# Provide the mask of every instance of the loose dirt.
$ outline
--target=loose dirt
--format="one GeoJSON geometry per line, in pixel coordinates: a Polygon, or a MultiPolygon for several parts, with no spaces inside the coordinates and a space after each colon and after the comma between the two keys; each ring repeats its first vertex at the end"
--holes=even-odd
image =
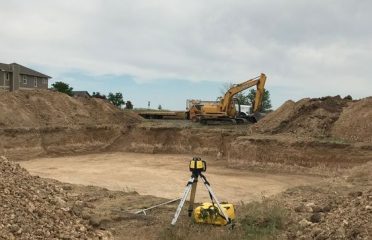
{"type": "Polygon", "coordinates": [[[343,99],[339,96],[334,97],[314,98],[312,99],[306,98],[297,102],[289,101],[285,102],[282,106],[275,111],[269,114],[253,127],[258,132],[275,134],[282,133],[290,133],[298,136],[317,137],[330,137],[330,131],[335,121],[337,121],[343,109],[351,100],[343,99]]]}
{"type": "Polygon", "coordinates": [[[332,135],[338,138],[343,139],[347,141],[372,142],[372,98],[370,97],[356,102],[349,103],[347,107],[344,109],[339,118],[335,123],[332,130],[332,135]]]}
{"type": "MultiPolygon", "coordinates": [[[[185,155],[147,154],[123,153],[113,153],[111,154],[94,154],[78,156],[35,159],[21,163],[31,174],[76,184],[93,185],[107,188],[111,190],[134,190],[143,195],[150,195],[172,199],[179,198],[190,176],[188,168],[188,163],[193,156],[185,155]]],[[[215,191],[222,200],[227,201],[234,202],[258,200],[263,196],[273,195],[293,186],[316,183],[320,178],[306,176],[294,175],[287,175],[263,174],[233,169],[228,169],[223,162],[208,160],[208,167],[206,175],[211,183],[215,191]]],[[[204,187],[200,184],[197,199],[198,200],[208,200],[209,198],[204,187]]]]}
{"type": "Polygon", "coordinates": [[[62,93],[45,90],[35,90],[31,91],[2,92],[0,95],[0,128],[20,128],[62,126],[70,127],[73,126],[92,126],[114,124],[126,125],[140,122],[142,118],[132,112],[120,110],[106,100],[94,98],[88,98],[80,97],[74,98],[62,93]]]}
{"type": "Polygon", "coordinates": [[[99,236],[87,222],[70,212],[65,200],[66,194],[62,188],[53,184],[41,178],[32,176],[25,170],[18,165],[0,156],[0,211],[1,215],[0,222],[0,239],[99,239],[99,236]]]}

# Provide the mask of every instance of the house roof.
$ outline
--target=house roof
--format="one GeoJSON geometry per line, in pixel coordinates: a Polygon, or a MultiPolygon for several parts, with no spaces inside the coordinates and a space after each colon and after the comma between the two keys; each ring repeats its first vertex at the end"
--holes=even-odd
{"type": "Polygon", "coordinates": [[[50,76],[46,75],[31,69],[16,63],[7,64],[1,63],[0,64],[0,69],[8,72],[12,72],[12,66],[16,66],[20,68],[20,74],[28,75],[33,76],[47,78],[51,78],[50,76]]]}
{"type": "Polygon", "coordinates": [[[85,96],[83,95],[91,96],[88,91],[72,91],[72,94],[75,96],[85,96]]]}

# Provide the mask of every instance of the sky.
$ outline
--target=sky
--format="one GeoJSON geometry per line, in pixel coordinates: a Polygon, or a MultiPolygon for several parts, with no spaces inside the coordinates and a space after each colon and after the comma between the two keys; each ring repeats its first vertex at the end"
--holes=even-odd
{"type": "Polygon", "coordinates": [[[155,1],[101,0],[65,0],[61,1],[41,0],[0,0],[0,62],[5,63],[17,62],[53,77],[51,83],[58,81],[68,82],[75,90],[86,90],[90,92],[122,92],[125,100],[131,100],[135,107],[147,107],[148,100],[155,109],[159,105],[166,109],[183,110],[187,99],[215,100],[220,94],[225,83],[238,83],[265,73],[267,77],[266,87],[270,92],[274,109],[289,99],[296,100],[306,97],[319,97],[329,95],[351,95],[355,98],[370,96],[372,87],[372,1],[366,0],[351,1],[339,0],[224,0],[159,0],[155,1]]]}

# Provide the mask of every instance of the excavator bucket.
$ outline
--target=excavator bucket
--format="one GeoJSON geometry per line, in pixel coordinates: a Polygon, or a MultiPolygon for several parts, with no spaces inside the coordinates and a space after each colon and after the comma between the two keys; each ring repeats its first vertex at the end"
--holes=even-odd
{"type": "Polygon", "coordinates": [[[257,113],[252,113],[254,114],[249,115],[249,120],[254,123],[255,123],[262,119],[265,115],[264,113],[256,112],[257,113]]]}

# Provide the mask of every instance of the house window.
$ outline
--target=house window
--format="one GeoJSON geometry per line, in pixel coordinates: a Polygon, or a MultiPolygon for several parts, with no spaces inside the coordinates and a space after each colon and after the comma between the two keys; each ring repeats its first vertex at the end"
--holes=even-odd
{"type": "Polygon", "coordinates": [[[26,85],[27,83],[27,78],[24,74],[23,76],[23,84],[26,85]]]}
{"type": "Polygon", "coordinates": [[[34,80],[34,87],[37,87],[37,77],[35,77],[34,80]]]}
{"type": "Polygon", "coordinates": [[[47,84],[47,79],[43,78],[43,79],[42,83],[45,84],[47,84]]]}
{"type": "Polygon", "coordinates": [[[6,73],[6,80],[9,80],[9,73],[6,73]]]}

